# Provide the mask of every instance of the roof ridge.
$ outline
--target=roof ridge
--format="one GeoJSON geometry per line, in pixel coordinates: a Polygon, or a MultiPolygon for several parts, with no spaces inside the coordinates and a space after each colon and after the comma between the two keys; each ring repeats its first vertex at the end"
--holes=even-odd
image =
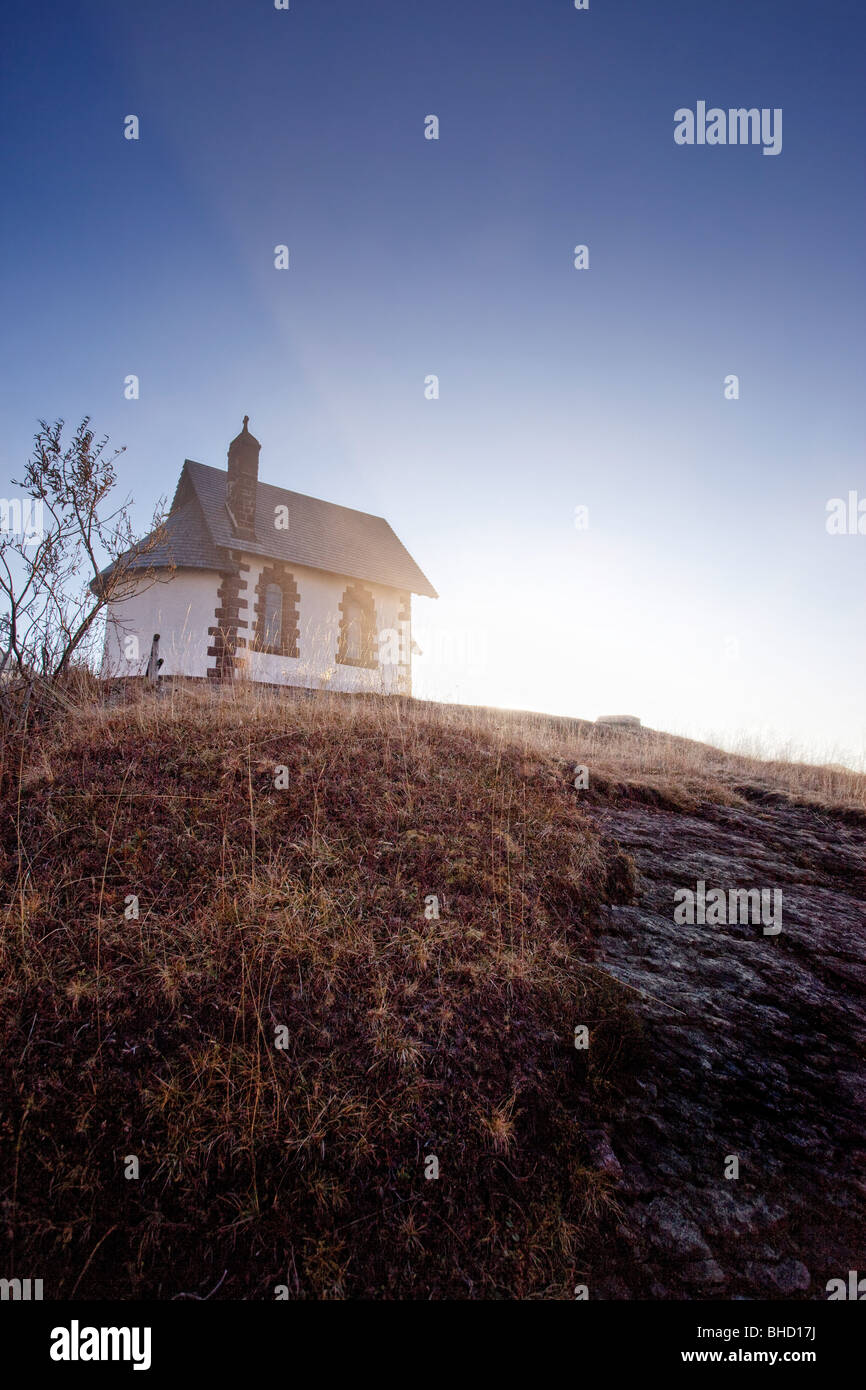
{"type": "MultiPolygon", "coordinates": [[[[387,518],[380,514],[370,512],[309,494],[301,493],[294,489],[286,488],[274,483],[258,478],[257,486],[271,488],[276,491],[285,492],[293,496],[320,503],[325,506],[334,508],[360,516],[368,517],[381,521],[390,526],[387,518]]],[[[185,462],[218,474],[227,477],[227,470],[193,460],[186,459],[185,462]]]]}
{"type": "Polygon", "coordinates": [[[198,504],[211,545],[223,551],[236,551],[259,556],[435,598],[436,591],[396,533],[387,518],[257,479],[256,493],[255,536],[239,536],[226,505],[227,470],[185,458],[175,501],[184,496],[182,485],[185,478],[198,504]],[[274,501],[288,503],[288,527],[275,529],[274,501]]]}

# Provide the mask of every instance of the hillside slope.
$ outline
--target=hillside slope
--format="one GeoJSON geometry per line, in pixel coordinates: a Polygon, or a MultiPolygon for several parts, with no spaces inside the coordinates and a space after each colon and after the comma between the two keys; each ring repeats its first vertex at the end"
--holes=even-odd
{"type": "Polygon", "coordinates": [[[820,1280],[855,1267],[862,1230],[862,1114],[857,1104],[864,1027],[862,778],[758,765],[648,733],[622,739],[577,723],[375,700],[286,700],[183,692],[114,709],[94,709],[4,751],[0,1182],[8,1242],[2,1274],[46,1278],[46,1297],[567,1298],[584,1282],[591,1297],[823,1296],[820,1280]],[[772,940],[745,928],[675,927],[671,916],[674,886],[718,878],[785,886],[785,930],[772,940]],[[574,790],[576,763],[590,767],[590,789],[574,790]],[[740,1155],[740,1178],[724,1180],[723,1159],[740,1155]],[[575,1049],[575,1028],[588,1028],[589,1049],[575,1049]]]}

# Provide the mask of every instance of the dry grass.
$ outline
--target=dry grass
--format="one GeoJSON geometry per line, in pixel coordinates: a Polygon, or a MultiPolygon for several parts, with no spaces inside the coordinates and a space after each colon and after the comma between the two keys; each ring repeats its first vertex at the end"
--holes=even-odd
{"type": "MultiPolygon", "coordinates": [[[[590,721],[533,712],[387,698],[377,699],[316,692],[309,702],[307,718],[346,723],[375,709],[384,727],[398,720],[409,731],[419,719],[430,725],[481,735],[498,745],[589,768],[592,789],[600,786],[606,795],[618,786],[626,793],[648,787],[670,796],[736,802],[761,790],[786,796],[793,800],[835,808],[866,809],[866,773],[842,766],[764,755],[758,746],[730,752],[708,743],[645,728],[634,730],[598,725],[590,721]]],[[[254,718],[269,720],[286,703],[286,694],[239,683],[218,693],[196,684],[178,682],[161,702],[146,696],[136,704],[138,718],[146,723],[181,705],[203,707],[220,720],[231,707],[254,708],[254,718]]],[[[97,705],[90,691],[92,714],[97,723],[105,716],[106,704],[97,705]]]]}
{"type": "Polygon", "coordinates": [[[3,1189],[15,1271],[38,1270],[54,1296],[157,1296],[208,1292],[228,1269],[218,1297],[269,1297],[283,1283],[297,1296],[566,1296],[574,1280],[575,1250],[596,1219],[605,1184],[584,1166],[581,1123],[604,1103],[622,1036],[635,1031],[615,985],[585,964],[595,904],[629,888],[629,864],[591,831],[560,768],[543,757],[417,711],[380,701],[216,699],[208,692],[86,712],[76,724],[47,726],[9,760],[4,806],[2,980],[3,1189]],[[589,1077],[577,1073],[572,1042],[575,1022],[588,1022],[596,1035],[589,1077]],[[139,1158],[140,1179],[124,1178],[126,1158],[139,1158]],[[428,1156],[439,1159],[439,1180],[424,1178],[428,1156]],[[124,917],[131,894],[139,898],[139,918],[124,917]],[[424,915],[430,894],[439,899],[439,917],[424,915]]]}
{"type": "Polygon", "coordinates": [[[709,744],[648,729],[631,730],[580,720],[529,712],[467,707],[424,705],[446,723],[450,721],[532,752],[590,768],[590,792],[599,791],[606,797],[639,798],[653,792],[679,806],[704,799],[732,804],[774,794],[804,804],[861,811],[866,810],[866,774],[838,766],[765,757],[755,752],[728,752],[709,744]]]}
{"type": "Polygon", "coordinates": [[[685,741],[607,731],[576,722],[385,700],[180,690],[113,708],[95,705],[7,746],[3,777],[2,1051],[0,1173],[12,1276],[44,1278],[48,1297],[179,1297],[272,1298],[279,1284],[293,1297],[568,1297],[612,1207],[606,1178],[587,1167],[583,1130],[597,1124],[641,1040],[623,991],[590,964],[596,905],[632,894],[631,864],[593,829],[570,782],[574,763],[589,764],[593,795],[736,799],[746,785],[856,808],[864,778],[750,763],[685,741]],[[577,1022],[591,1026],[588,1068],[581,1072],[572,1041],[577,1022]],[[130,1155],[141,1164],[137,1181],[123,1176],[130,1155]],[[138,919],[123,915],[131,894],[139,898],[138,919]],[[430,894],[439,897],[439,918],[424,913],[430,894]],[[439,1179],[424,1177],[430,1155],[439,1161],[439,1179]]]}

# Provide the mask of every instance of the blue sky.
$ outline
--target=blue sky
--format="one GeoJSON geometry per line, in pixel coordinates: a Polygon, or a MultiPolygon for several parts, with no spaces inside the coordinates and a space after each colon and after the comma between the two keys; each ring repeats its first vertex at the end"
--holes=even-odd
{"type": "Polygon", "coordinates": [[[864,577],[866,535],[827,535],[826,501],[865,489],[862,6],[845,2],[591,0],[588,13],[563,0],[414,3],[292,0],[289,12],[265,2],[87,3],[8,6],[2,40],[4,346],[0,379],[4,477],[17,476],[39,417],[91,418],[125,453],[121,474],[143,524],[159,494],[172,494],[184,456],[224,467],[226,447],[249,412],[265,480],[387,516],[442,596],[414,605],[421,646],[416,693],[583,715],[633,711],[653,726],[732,740],[744,735],[856,759],[866,748],[864,577]],[[674,111],[697,104],[783,109],[783,150],[675,145],[674,111]],[[140,140],[123,139],[124,116],[139,115],[140,140]],[[290,270],[274,269],[274,245],[290,246],[290,270]],[[575,244],[590,246],[589,270],[573,269],[575,244]],[[140,400],[124,400],[124,377],[140,377],[140,400]],[[725,400],[723,379],[737,373],[741,398],[725,400]],[[439,116],[440,140],[424,140],[426,115],[439,116]],[[439,376],[440,399],[425,400],[424,378],[439,376]],[[575,506],[589,507],[589,529],[574,528],[575,506]]]}

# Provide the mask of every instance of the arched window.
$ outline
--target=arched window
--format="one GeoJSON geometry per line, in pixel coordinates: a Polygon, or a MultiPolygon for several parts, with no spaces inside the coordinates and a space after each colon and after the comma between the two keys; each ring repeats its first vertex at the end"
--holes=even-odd
{"type": "Polygon", "coordinates": [[[275,564],[262,569],[256,589],[256,600],[254,608],[256,616],[253,649],[273,655],[298,657],[298,636],[299,600],[297,587],[293,576],[287,569],[275,564]]]}
{"type": "Polygon", "coordinates": [[[263,645],[272,649],[280,649],[282,645],[282,624],[283,594],[282,587],[276,583],[267,583],[264,592],[264,620],[263,645]]]}
{"type": "Polygon", "coordinates": [[[338,663],[360,667],[373,668],[377,666],[375,627],[375,604],[372,593],[357,585],[349,585],[344,592],[339,608],[341,615],[338,643],[337,658],[338,663]]]}
{"type": "Polygon", "coordinates": [[[345,644],[345,658],[350,661],[360,662],[363,656],[364,634],[364,611],[359,601],[354,598],[348,598],[344,604],[345,644]]]}

